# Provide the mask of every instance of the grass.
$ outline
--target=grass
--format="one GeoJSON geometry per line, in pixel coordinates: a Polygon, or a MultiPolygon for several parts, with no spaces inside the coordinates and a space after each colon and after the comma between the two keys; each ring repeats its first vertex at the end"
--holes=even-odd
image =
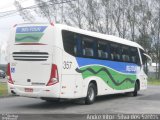
{"type": "Polygon", "coordinates": [[[8,95],[7,83],[1,83],[0,81],[0,96],[4,96],[8,95]]]}
{"type": "Polygon", "coordinates": [[[150,78],[148,80],[148,84],[151,85],[160,85],[160,79],[150,78]]]}

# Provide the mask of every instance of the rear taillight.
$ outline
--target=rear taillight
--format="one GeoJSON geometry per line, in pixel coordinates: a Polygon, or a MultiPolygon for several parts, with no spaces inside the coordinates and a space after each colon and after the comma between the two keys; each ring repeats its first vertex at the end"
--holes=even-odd
{"type": "Polygon", "coordinates": [[[8,81],[10,84],[14,84],[13,80],[12,80],[10,68],[10,63],[8,63],[7,70],[8,81]]]}
{"type": "Polygon", "coordinates": [[[58,71],[57,66],[54,64],[53,63],[51,70],[50,80],[48,81],[47,86],[50,86],[55,84],[59,82],[58,71]]]}
{"type": "Polygon", "coordinates": [[[53,26],[54,26],[54,23],[53,22],[49,23],[53,26]]]}

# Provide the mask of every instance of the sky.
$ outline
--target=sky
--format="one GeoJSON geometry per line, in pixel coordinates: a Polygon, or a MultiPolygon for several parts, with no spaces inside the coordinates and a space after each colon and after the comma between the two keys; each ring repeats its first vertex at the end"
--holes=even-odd
{"type": "MultiPolygon", "coordinates": [[[[23,23],[25,22],[18,13],[4,17],[0,17],[0,60],[0,64],[5,64],[7,63],[6,59],[7,53],[6,55],[7,45],[7,41],[8,41],[11,28],[16,24],[23,23]]],[[[13,10],[16,10],[16,7],[14,5],[15,0],[1,0],[0,3],[0,16],[2,15],[2,12],[13,10]]],[[[26,7],[31,6],[35,4],[34,1],[35,0],[16,0],[19,1],[21,3],[22,7],[26,7]]],[[[36,19],[40,21],[42,21],[45,19],[39,18],[38,19],[38,15],[36,19]]]]}

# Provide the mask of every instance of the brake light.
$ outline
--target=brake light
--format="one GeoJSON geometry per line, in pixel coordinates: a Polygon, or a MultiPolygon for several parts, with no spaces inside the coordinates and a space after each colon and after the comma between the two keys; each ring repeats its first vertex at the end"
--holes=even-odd
{"type": "Polygon", "coordinates": [[[48,81],[47,86],[50,86],[55,84],[59,82],[58,72],[57,65],[53,64],[51,70],[50,80],[48,81]]]}
{"type": "Polygon", "coordinates": [[[11,76],[10,67],[10,63],[8,63],[7,70],[8,81],[10,84],[14,84],[11,76]]]}
{"type": "Polygon", "coordinates": [[[54,26],[54,23],[53,22],[49,23],[53,26],[54,26]]]}

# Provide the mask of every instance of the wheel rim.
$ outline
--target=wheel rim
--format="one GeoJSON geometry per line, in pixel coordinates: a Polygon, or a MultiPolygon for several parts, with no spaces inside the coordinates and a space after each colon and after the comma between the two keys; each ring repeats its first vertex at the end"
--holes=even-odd
{"type": "Polygon", "coordinates": [[[92,101],[94,100],[94,91],[92,87],[91,87],[88,92],[88,96],[91,102],[92,101]]]}

